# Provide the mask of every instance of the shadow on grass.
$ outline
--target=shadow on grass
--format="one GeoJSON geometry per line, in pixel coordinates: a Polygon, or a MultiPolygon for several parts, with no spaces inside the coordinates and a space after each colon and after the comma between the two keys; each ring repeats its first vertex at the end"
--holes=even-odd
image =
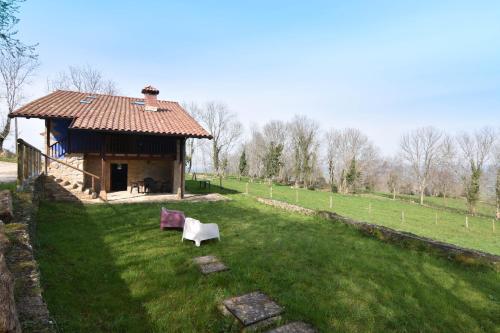
{"type": "Polygon", "coordinates": [[[51,289],[47,289],[49,308],[63,319],[64,330],[137,331],[228,332],[237,329],[218,313],[217,306],[224,298],[260,289],[285,306],[285,319],[309,321],[322,331],[494,331],[499,324],[500,294],[497,274],[487,270],[469,269],[425,253],[405,249],[365,237],[349,227],[315,218],[291,214],[256,204],[251,200],[236,198],[231,202],[167,203],[167,207],[185,211],[186,215],[199,219],[205,223],[219,223],[222,241],[206,242],[198,249],[190,242],[181,243],[180,231],[159,231],[159,212],[161,204],[75,206],[60,204],[43,204],[41,210],[40,236],[42,240],[42,278],[51,289]],[[202,276],[191,261],[194,256],[214,254],[230,267],[230,271],[209,276],[202,276]]]}
{"type": "Polygon", "coordinates": [[[210,186],[206,185],[203,185],[202,180],[186,180],[185,184],[187,192],[196,194],[218,193],[223,195],[228,194],[237,194],[242,192],[231,189],[219,186],[218,183],[218,179],[211,182],[210,186]]]}
{"type": "Polygon", "coordinates": [[[49,311],[62,331],[73,332],[79,331],[94,332],[131,332],[152,331],[149,319],[140,299],[132,295],[128,286],[122,277],[122,272],[117,268],[116,259],[105,240],[108,229],[105,222],[107,218],[116,217],[114,213],[97,215],[87,214],[87,208],[79,203],[55,203],[43,202],[38,213],[37,259],[40,265],[42,286],[49,311]]]}

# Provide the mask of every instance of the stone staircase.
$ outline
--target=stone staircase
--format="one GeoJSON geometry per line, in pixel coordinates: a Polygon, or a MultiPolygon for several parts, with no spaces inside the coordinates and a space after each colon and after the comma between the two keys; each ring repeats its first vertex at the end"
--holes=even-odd
{"type": "Polygon", "coordinates": [[[61,201],[69,201],[73,202],[92,201],[97,200],[97,193],[93,193],[91,189],[85,188],[83,184],[80,182],[73,183],[67,180],[56,178],[54,175],[44,176],[44,183],[45,197],[50,200],[61,201]]]}

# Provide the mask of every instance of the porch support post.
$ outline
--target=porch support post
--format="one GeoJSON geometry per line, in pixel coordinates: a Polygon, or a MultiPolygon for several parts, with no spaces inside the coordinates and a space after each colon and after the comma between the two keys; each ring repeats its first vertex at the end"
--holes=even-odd
{"type": "Polygon", "coordinates": [[[106,201],[107,200],[106,181],[106,176],[107,172],[106,165],[106,161],[104,155],[101,155],[101,169],[100,188],[100,192],[99,196],[104,200],[106,201]]]}
{"type": "Polygon", "coordinates": [[[185,140],[184,138],[178,141],[180,141],[180,160],[181,186],[181,199],[185,198],[184,197],[185,191],[185,140]]]}
{"type": "Polygon", "coordinates": [[[103,200],[107,201],[106,178],[107,173],[105,156],[106,150],[106,136],[104,133],[101,137],[101,167],[100,192],[100,196],[103,200]]]}
{"type": "Polygon", "coordinates": [[[178,199],[183,199],[184,197],[184,148],[183,150],[184,142],[184,138],[176,139],[176,156],[174,164],[174,190],[177,195],[178,199]]]}
{"type": "Polygon", "coordinates": [[[47,155],[45,158],[45,175],[48,176],[48,168],[49,160],[47,156],[51,156],[49,155],[50,151],[50,132],[51,130],[50,125],[51,127],[50,119],[45,119],[45,126],[46,130],[45,137],[46,135],[45,154],[47,155]]]}

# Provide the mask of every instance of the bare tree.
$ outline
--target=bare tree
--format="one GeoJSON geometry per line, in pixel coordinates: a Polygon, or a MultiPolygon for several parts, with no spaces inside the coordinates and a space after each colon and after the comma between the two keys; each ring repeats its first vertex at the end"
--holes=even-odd
{"type": "Polygon", "coordinates": [[[285,123],[278,120],[274,120],[267,123],[263,126],[263,134],[265,138],[268,142],[273,142],[276,144],[283,144],[284,146],[287,136],[287,128],[285,123]]]}
{"type": "Polygon", "coordinates": [[[494,150],[494,166],[493,164],[494,171],[496,175],[495,180],[495,191],[496,213],[496,219],[499,220],[500,218],[500,129],[498,132],[497,130],[496,140],[496,144],[494,150]]]}
{"type": "Polygon", "coordinates": [[[54,79],[47,78],[47,87],[48,91],[52,91],[60,89],[63,90],[71,90],[90,93],[99,93],[111,95],[116,95],[118,92],[115,82],[104,78],[101,72],[87,64],[86,66],[69,66],[68,70],[60,72],[54,79]]]}
{"type": "Polygon", "coordinates": [[[489,157],[495,141],[495,132],[492,128],[486,127],[476,131],[472,135],[468,133],[463,133],[458,136],[457,140],[463,153],[464,163],[469,172],[464,174],[463,178],[464,182],[466,198],[468,203],[470,213],[475,215],[476,205],[479,199],[480,191],[480,182],[484,166],[489,157]]]}
{"type": "Polygon", "coordinates": [[[265,142],[265,151],[263,155],[264,159],[264,164],[266,171],[266,176],[272,180],[278,176],[283,180],[284,152],[287,136],[286,124],[283,122],[276,119],[265,124],[263,128],[263,134],[265,142]]]}
{"type": "Polygon", "coordinates": [[[500,219],[500,162],[497,162],[496,173],[496,182],[495,186],[496,202],[496,218],[497,220],[500,219]]]}
{"type": "Polygon", "coordinates": [[[373,167],[378,154],[376,149],[366,136],[360,130],[352,128],[348,128],[341,130],[332,129],[326,134],[325,141],[327,142],[326,153],[330,184],[338,189],[339,192],[348,193],[349,189],[353,190],[361,180],[362,177],[367,178],[366,176],[370,174],[369,169],[373,167]]]}
{"type": "Polygon", "coordinates": [[[264,158],[266,149],[266,145],[264,137],[257,126],[254,125],[251,129],[251,133],[250,140],[246,143],[245,148],[247,156],[246,157],[248,165],[248,174],[252,180],[257,177],[263,177],[264,173],[264,158]]]}
{"type": "Polygon", "coordinates": [[[31,56],[27,56],[21,52],[14,55],[7,53],[4,54],[0,55],[0,73],[2,80],[1,98],[5,100],[7,111],[7,113],[2,115],[2,129],[0,133],[0,150],[3,150],[3,145],[10,132],[11,122],[11,118],[8,117],[8,113],[13,112],[20,104],[24,98],[23,91],[26,84],[29,83],[29,79],[33,76],[39,64],[36,59],[31,56]]]}
{"type": "Polygon", "coordinates": [[[212,136],[212,163],[213,171],[219,175],[222,174],[221,162],[223,162],[222,157],[227,155],[233,146],[237,143],[242,131],[242,125],[236,118],[235,114],[229,111],[228,107],[225,104],[217,102],[210,102],[199,112],[199,119],[212,136]]]}
{"type": "MultiPolygon", "coordinates": [[[[194,159],[193,160],[196,148],[196,140],[198,139],[192,138],[186,140],[186,161],[187,173],[191,173],[194,159]]],[[[198,119],[199,115],[201,112],[200,108],[196,103],[192,102],[190,103],[182,103],[183,108],[195,119],[198,119]]]]}
{"type": "Polygon", "coordinates": [[[408,162],[410,166],[416,181],[420,196],[420,204],[423,205],[424,193],[429,177],[434,166],[440,145],[440,143],[443,133],[432,127],[423,127],[406,134],[401,138],[401,147],[402,157],[408,162]]]}
{"type": "Polygon", "coordinates": [[[395,158],[394,159],[386,163],[386,167],[388,171],[387,181],[387,185],[389,189],[392,194],[392,199],[395,200],[396,196],[399,191],[403,178],[403,173],[401,161],[395,158]]]}
{"type": "Polygon", "coordinates": [[[341,156],[341,146],[343,141],[341,132],[334,129],[332,129],[327,132],[325,136],[326,148],[326,159],[328,174],[328,181],[330,185],[331,191],[333,192],[337,189],[338,185],[336,181],[336,174],[338,173],[339,163],[341,156]]]}
{"type": "Polygon", "coordinates": [[[456,144],[452,137],[444,135],[437,153],[436,164],[435,177],[435,182],[436,186],[443,197],[446,206],[446,200],[449,192],[450,192],[452,184],[454,183],[457,173],[457,164],[456,157],[457,155],[456,144]]]}
{"type": "Polygon", "coordinates": [[[294,168],[294,174],[296,186],[302,181],[307,188],[313,181],[312,177],[316,166],[318,145],[318,141],[319,127],[318,123],[304,116],[296,116],[289,125],[291,136],[291,145],[293,150],[294,168]]]}

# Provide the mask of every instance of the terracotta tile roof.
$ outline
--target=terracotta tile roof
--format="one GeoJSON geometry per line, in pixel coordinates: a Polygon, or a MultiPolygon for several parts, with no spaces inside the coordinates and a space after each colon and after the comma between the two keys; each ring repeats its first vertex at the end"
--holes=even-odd
{"type": "Polygon", "coordinates": [[[158,100],[158,111],[145,111],[144,98],[136,98],[58,90],[50,94],[35,100],[23,106],[10,114],[10,117],[57,118],[70,118],[74,119],[70,127],[74,129],[112,131],[145,133],[165,135],[175,135],[188,137],[211,138],[210,134],[204,129],[176,102],[158,100]]]}

